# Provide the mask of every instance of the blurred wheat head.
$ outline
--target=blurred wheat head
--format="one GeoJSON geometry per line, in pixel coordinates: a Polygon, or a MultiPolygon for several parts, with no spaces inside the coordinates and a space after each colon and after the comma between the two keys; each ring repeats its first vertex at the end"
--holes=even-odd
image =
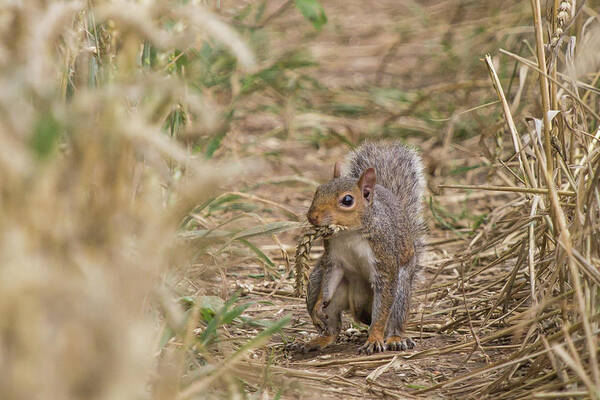
{"type": "MultiPolygon", "coordinates": [[[[237,60],[237,69],[253,68],[255,57],[237,33],[199,5],[147,1],[143,3],[100,1],[91,2],[9,1],[0,8],[0,215],[0,395],[3,399],[68,398],[104,399],[149,397],[172,398],[178,386],[170,383],[182,372],[172,358],[166,363],[157,361],[159,326],[154,305],[161,304],[169,310],[169,299],[161,289],[161,277],[166,267],[184,262],[185,248],[175,237],[176,228],[190,207],[207,199],[237,168],[231,165],[211,166],[190,155],[189,141],[216,132],[226,124],[225,114],[202,89],[188,87],[187,75],[177,67],[176,53],[199,45],[207,36],[227,47],[237,60]],[[179,109],[185,109],[185,128],[164,131],[165,121],[179,109]]],[[[168,317],[177,325],[181,316],[172,306],[168,317]]]]}

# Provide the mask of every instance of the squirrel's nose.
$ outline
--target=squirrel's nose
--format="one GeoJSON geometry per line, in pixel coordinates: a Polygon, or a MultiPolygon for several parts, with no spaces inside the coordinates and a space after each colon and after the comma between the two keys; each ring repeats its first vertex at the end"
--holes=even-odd
{"type": "Polygon", "coordinates": [[[307,215],[307,218],[310,223],[316,226],[318,225],[319,221],[319,219],[317,213],[313,211],[309,211],[307,215]]]}

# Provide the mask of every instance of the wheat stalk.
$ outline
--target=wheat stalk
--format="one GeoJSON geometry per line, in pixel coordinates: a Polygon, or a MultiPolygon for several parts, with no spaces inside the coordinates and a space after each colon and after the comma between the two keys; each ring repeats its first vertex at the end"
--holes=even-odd
{"type": "Polygon", "coordinates": [[[305,292],[309,274],[309,255],[313,242],[320,238],[328,238],[348,228],[337,225],[330,225],[328,226],[314,227],[308,230],[301,238],[296,248],[294,269],[295,273],[295,291],[294,293],[296,297],[301,297],[305,292]]]}

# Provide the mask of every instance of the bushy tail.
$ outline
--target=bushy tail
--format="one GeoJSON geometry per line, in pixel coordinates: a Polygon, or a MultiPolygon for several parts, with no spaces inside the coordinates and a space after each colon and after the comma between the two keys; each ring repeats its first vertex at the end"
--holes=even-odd
{"type": "Polygon", "coordinates": [[[422,200],[425,184],[421,159],[416,151],[402,144],[395,142],[390,143],[365,143],[349,155],[345,175],[357,178],[369,167],[375,167],[377,183],[385,187],[397,196],[401,207],[412,217],[414,217],[415,229],[421,229],[423,224],[422,209],[422,200]]]}

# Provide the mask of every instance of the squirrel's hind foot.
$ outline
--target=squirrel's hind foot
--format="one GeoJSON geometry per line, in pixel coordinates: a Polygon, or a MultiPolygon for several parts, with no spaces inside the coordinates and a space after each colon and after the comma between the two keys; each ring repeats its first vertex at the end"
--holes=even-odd
{"type": "Polygon", "coordinates": [[[384,342],[371,337],[368,338],[364,345],[359,348],[359,354],[370,355],[374,353],[388,351],[404,351],[408,349],[413,349],[415,346],[415,342],[410,338],[403,338],[400,336],[388,336],[384,342]]]}
{"type": "Polygon", "coordinates": [[[359,348],[359,354],[371,355],[371,354],[379,352],[384,352],[387,348],[385,343],[380,339],[370,336],[364,344],[364,345],[359,348]]]}
{"type": "Polygon", "coordinates": [[[386,340],[386,346],[388,350],[393,351],[404,351],[408,349],[413,349],[415,346],[415,342],[410,338],[405,338],[405,339],[400,336],[389,336],[386,340]]]}

